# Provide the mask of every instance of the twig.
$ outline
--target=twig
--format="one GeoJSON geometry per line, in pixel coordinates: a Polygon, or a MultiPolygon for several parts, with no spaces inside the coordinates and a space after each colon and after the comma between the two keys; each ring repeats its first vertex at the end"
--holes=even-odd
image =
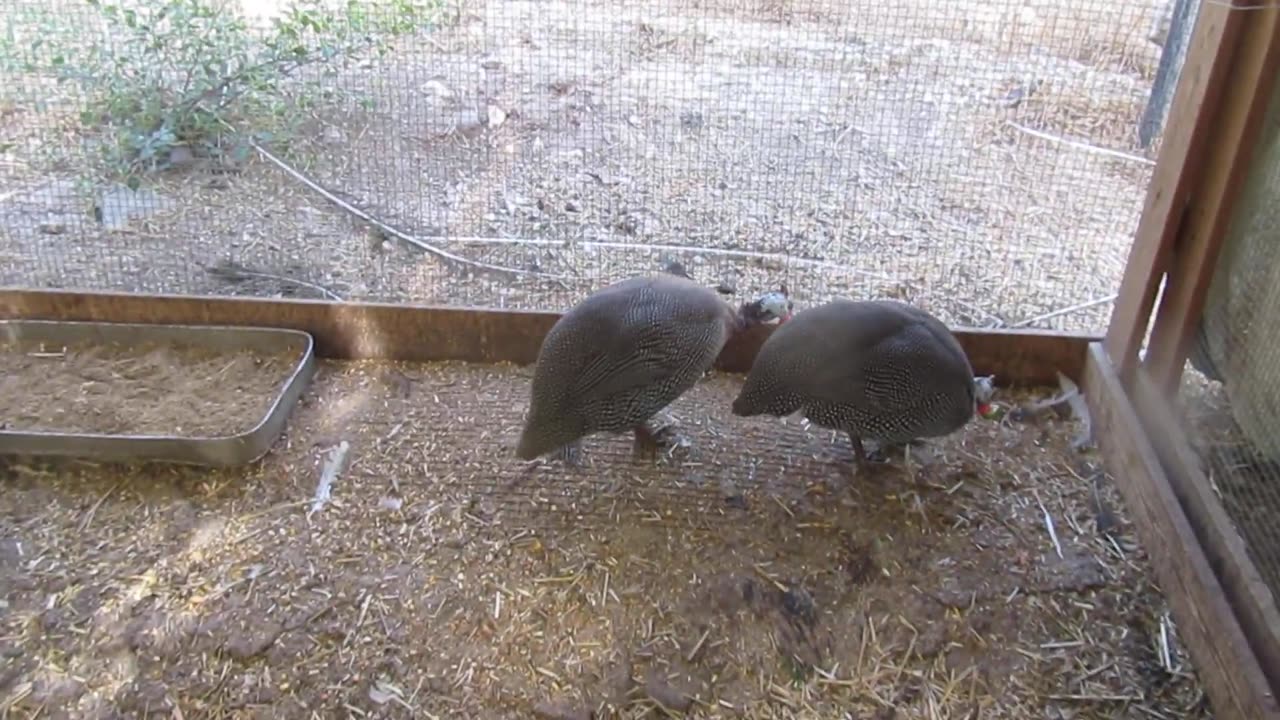
{"type": "Polygon", "coordinates": [[[1160,619],[1160,657],[1163,668],[1168,673],[1172,674],[1174,670],[1173,666],[1169,640],[1168,621],[1167,615],[1162,615],[1160,619]]]}
{"type": "Polygon", "coordinates": [[[115,491],[119,486],[119,482],[107,490],[91,507],[87,512],[80,525],[78,531],[82,534],[87,531],[100,507],[115,491]]]}
{"type": "Polygon", "coordinates": [[[251,270],[239,264],[229,261],[215,267],[206,267],[205,270],[211,274],[223,276],[233,280],[243,278],[253,277],[278,281],[312,289],[333,300],[341,302],[343,298],[336,293],[321,285],[303,280],[275,274],[251,270]]]}
{"type": "Polygon", "coordinates": [[[331,487],[343,464],[350,447],[349,443],[344,440],[330,452],[329,458],[323,467],[312,505],[307,514],[308,517],[321,509],[331,496],[331,487]]]}
{"type": "Polygon", "coordinates": [[[1056,694],[1046,696],[1048,700],[1061,701],[1088,702],[1141,702],[1143,698],[1139,696],[1100,694],[1056,694]]]}
{"type": "Polygon", "coordinates": [[[1061,559],[1064,555],[1057,535],[1052,517],[1040,498],[1037,491],[1034,496],[1042,512],[1044,521],[1047,531],[1054,546],[1057,556],[1061,559]]]}
{"type": "MultiPolygon", "coordinates": [[[[809,267],[830,268],[860,276],[890,282],[898,279],[885,274],[864,270],[837,263],[774,253],[725,249],[703,246],[590,241],[573,241],[573,247],[584,248],[638,250],[680,253],[691,253],[760,260],[770,260],[787,264],[809,267]]],[[[565,247],[565,241],[530,238],[507,238],[476,236],[457,236],[450,238],[453,242],[469,244],[520,245],[565,247]]]]}
{"type": "Polygon", "coordinates": [[[1006,121],[1007,124],[1013,128],[1037,138],[1050,142],[1067,145],[1087,152],[1094,153],[1151,166],[1156,165],[1155,161],[1139,156],[1124,152],[1096,146],[1082,142],[1056,136],[1026,127],[1013,121],[1006,121]]]}
{"type": "Polygon", "coordinates": [[[1072,447],[1078,450],[1085,447],[1091,442],[1092,434],[1092,426],[1091,417],[1088,405],[1078,387],[1073,381],[1058,370],[1057,374],[1065,399],[1076,418],[1080,420],[1082,425],[1081,432],[1072,439],[1072,447]]]}
{"type": "Polygon", "coordinates": [[[1019,328],[1028,326],[1041,321],[1050,319],[1114,301],[1118,296],[1118,294],[1112,294],[1107,296],[1097,298],[1074,305],[1056,310],[1017,322],[1008,326],[1010,328],[1019,328]]]}
{"type": "MultiPolygon", "coordinates": [[[[512,276],[533,276],[564,281],[566,277],[537,271],[525,270],[473,260],[457,255],[393,227],[338,197],[301,172],[267,150],[251,138],[246,136],[247,143],[264,158],[341,209],[379,229],[386,234],[396,238],[418,249],[448,262],[512,276]]],[[[227,125],[234,133],[234,128],[227,125]]]]}

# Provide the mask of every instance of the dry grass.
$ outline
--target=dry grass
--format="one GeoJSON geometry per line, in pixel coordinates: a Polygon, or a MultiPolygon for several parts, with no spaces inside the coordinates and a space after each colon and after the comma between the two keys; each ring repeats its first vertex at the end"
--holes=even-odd
{"type": "Polygon", "coordinates": [[[5,343],[0,350],[0,429],[17,432],[113,434],[131,436],[231,437],[252,431],[267,416],[303,355],[297,347],[277,353],[223,352],[194,346],[143,344],[129,348],[107,344],[51,345],[37,342],[5,343]],[[190,407],[205,408],[199,416],[191,416],[190,407]]]}
{"type": "MultiPolygon", "coordinates": [[[[406,42],[387,61],[343,73],[337,86],[373,101],[369,110],[354,101],[310,117],[305,135],[287,157],[308,175],[401,230],[442,239],[449,250],[495,263],[568,275],[569,281],[458,277],[427,256],[385,243],[274,167],[257,161],[228,173],[200,167],[161,180],[157,189],[180,203],[113,233],[89,220],[80,155],[41,151],[74,147],[77,140],[20,97],[3,131],[5,183],[0,192],[0,254],[11,257],[0,283],[69,285],[170,292],[316,294],[302,285],[262,280],[230,283],[203,270],[229,258],[259,271],[323,286],[341,297],[558,308],[610,279],[656,269],[674,257],[707,282],[729,281],[749,291],[786,279],[802,304],[838,295],[907,297],[958,324],[1015,324],[1114,293],[1151,167],[1133,151],[1134,129],[1157,53],[1143,38],[1150,11],[1135,4],[1015,4],[670,3],[644,8],[597,2],[477,2],[463,4],[457,24],[406,42]],[[477,110],[491,104],[507,113],[500,127],[479,125],[477,110]]],[[[1105,302],[1034,323],[1041,328],[1098,329],[1110,310],[1105,302]]]]}
{"type": "Polygon", "coordinates": [[[525,371],[500,366],[325,364],[274,454],[246,472],[221,472],[139,467],[9,465],[0,500],[1,642],[6,665],[0,684],[12,717],[73,708],[90,718],[101,710],[180,717],[586,717],[657,718],[659,702],[698,717],[792,718],[1207,717],[1196,682],[1111,484],[1093,469],[1095,460],[1066,450],[1072,424],[1050,417],[1022,423],[978,421],[911,460],[850,478],[848,446],[813,428],[734,418],[723,411],[741,380],[714,376],[673,407],[694,444],[654,465],[630,458],[624,438],[601,438],[587,445],[588,467],[576,473],[551,464],[524,466],[510,457],[527,391],[525,371]],[[313,515],[307,509],[324,457],[341,440],[353,448],[328,505],[313,515]]]}

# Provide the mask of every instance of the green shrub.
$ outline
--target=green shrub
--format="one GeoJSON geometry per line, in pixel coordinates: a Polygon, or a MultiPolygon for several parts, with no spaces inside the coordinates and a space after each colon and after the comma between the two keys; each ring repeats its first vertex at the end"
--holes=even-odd
{"type": "Polygon", "coordinates": [[[264,30],[252,28],[240,16],[219,7],[215,0],[85,0],[103,17],[103,31],[77,41],[42,39],[32,45],[63,82],[79,83],[85,99],[80,118],[86,127],[101,130],[99,143],[109,168],[136,183],[140,174],[169,167],[179,153],[218,157],[229,153],[244,156],[249,149],[244,137],[233,134],[232,129],[262,140],[287,141],[302,108],[335,96],[335,87],[322,81],[359,56],[386,53],[395,38],[436,24],[442,18],[441,0],[346,0],[339,5],[318,0],[295,0],[264,30]],[[315,66],[323,72],[306,83],[286,84],[304,67],[315,66]]]}

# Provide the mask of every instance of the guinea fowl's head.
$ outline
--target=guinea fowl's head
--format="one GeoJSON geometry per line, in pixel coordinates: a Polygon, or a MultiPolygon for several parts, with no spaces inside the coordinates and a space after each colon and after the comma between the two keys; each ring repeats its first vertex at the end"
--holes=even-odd
{"type": "Polygon", "coordinates": [[[793,313],[793,304],[789,297],[785,284],[781,284],[778,290],[767,292],[751,302],[744,303],[738,310],[740,329],[746,329],[755,325],[766,324],[776,320],[780,325],[790,319],[793,313]]]}
{"type": "Polygon", "coordinates": [[[986,417],[992,411],[991,401],[995,393],[994,379],[994,375],[980,376],[974,378],[974,395],[977,413],[982,417],[986,417]]]}

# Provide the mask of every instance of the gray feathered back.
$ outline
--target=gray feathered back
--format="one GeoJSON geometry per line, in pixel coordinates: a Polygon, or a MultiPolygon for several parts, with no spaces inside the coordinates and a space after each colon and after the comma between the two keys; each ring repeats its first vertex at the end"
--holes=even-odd
{"type": "Polygon", "coordinates": [[[534,374],[529,412],[517,449],[518,458],[532,459],[594,432],[620,432],[640,425],[692,387],[714,362],[738,322],[738,313],[711,289],[676,275],[662,274],[623,280],[592,294],[561,317],[543,341],[534,374]]]}
{"type": "Polygon", "coordinates": [[[761,349],[733,407],[733,414],[785,416],[803,410],[808,418],[819,425],[889,442],[949,434],[969,420],[974,410],[974,380],[971,366],[960,344],[942,322],[920,309],[901,302],[837,300],[801,311],[774,332],[761,349]]]}

